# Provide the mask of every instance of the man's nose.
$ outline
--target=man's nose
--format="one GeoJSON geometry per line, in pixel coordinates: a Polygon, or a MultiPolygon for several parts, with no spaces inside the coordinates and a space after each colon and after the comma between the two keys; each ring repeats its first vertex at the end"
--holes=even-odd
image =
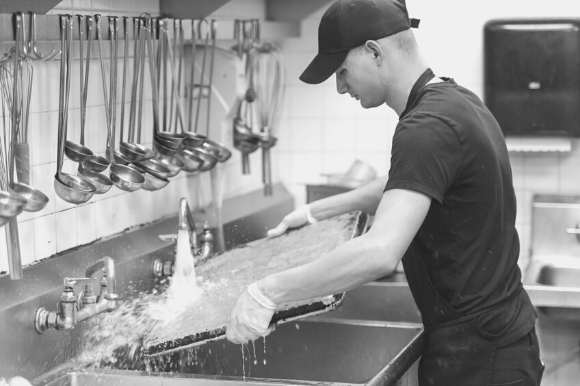
{"type": "Polygon", "coordinates": [[[337,91],[339,94],[343,94],[347,92],[347,89],[346,84],[341,78],[339,75],[336,75],[336,81],[337,91]]]}

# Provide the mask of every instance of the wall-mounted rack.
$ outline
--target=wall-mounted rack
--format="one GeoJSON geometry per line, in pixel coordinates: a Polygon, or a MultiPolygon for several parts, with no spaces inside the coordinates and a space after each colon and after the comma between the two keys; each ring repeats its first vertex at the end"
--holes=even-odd
{"type": "MultiPolygon", "coordinates": [[[[260,21],[261,35],[264,40],[277,40],[290,37],[298,37],[300,33],[300,25],[290,22],[280,22],[260,21]]],[[[40,42],[55,42],[59,41],[59,15],[37,15],[36,20],[37,40],[40,42]]],[[[0,14],[0,42],[14,41],[13,20],[13,15],[9,14],[0,14]]],[[[231,20],[217,20],[217,40],[233,40],[234,32],[234,22],[231,20]]],[[[109,40],[106,22],[106,16],[103,15],[101,23],[101,40],[109,40]]],[[[184,25],[186,36],[189,36],[190,26],[190,19],[183,19],[187,22],[184,25]]],[[[73,34],[73,40],[78,40],[78,32],[75,27],[73,34]]],[[[133,40],[133,33],[129,30],[129,38],[133,40]]],[[[28,26],[29,19],[25,14],[25,22],[28,26]]],[[[121,35],[118,39],[122,39],[121,35]]]]}
{"type": "MultiPolygon", "coordinates": [[[[265,12],[260,21],[261,25],[261,35],[264,40],[277,40],[296,37],[300,36],[300,24],[303,19],[331,2],[331,0],[263,0],[265,12]]],[[[19,12],[36,12],[38,41],[42,42],[59,41],[58,16],[59,9],[54,9],[62,0],[2,0],[0,4],[0,42],[13,40],[12,13],[19,12]],[[47,11],[55,14],[46,15],[47,11]]],[[[159,13],[165,17],[189,19],[199,19],[210,17],[212,13],[229,3],[242,11],[244,5],[242,0],[159,0],[159,13]]],[[[218,19],[218,40],[230,40],[233,36],[233,20],[222,20],[218,19]]],[[[235,15],[243,19],[252,18],[247,15],[235,15]]],[[[79,39],[75,32],[73,39],[79,39]]],[[[107,39],[107,34],[103,34],[103,39],[107,39]]],[[[86,11],[78,13],[88,14],[86,11]]]]}

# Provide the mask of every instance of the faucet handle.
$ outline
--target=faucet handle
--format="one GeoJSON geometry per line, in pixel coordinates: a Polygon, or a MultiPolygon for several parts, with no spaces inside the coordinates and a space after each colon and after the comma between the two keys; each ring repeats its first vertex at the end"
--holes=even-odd
{"type": "Polygon", "coordinates": [[[95,279],[88,277],[65,277],[63,280],[63,284],[65,288],[74,288],[75,285],[78,284],[94,282],[95,279]]]}

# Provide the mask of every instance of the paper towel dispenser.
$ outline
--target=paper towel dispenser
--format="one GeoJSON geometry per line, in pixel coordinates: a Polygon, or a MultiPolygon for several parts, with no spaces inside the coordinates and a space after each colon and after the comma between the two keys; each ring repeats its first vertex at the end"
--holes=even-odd
{"type": "Polygon", "coordinates": [[[515,19],[513,20],[494,20],[487,23],[484,28],[484,50],[485,102],[500,124],[506,136],[580,136],[580,19],[562,20],[515,19]]]}

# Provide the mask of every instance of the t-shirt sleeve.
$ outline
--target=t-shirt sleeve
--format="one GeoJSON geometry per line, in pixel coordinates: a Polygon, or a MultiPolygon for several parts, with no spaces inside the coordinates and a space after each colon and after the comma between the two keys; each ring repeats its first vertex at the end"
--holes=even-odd
{"type": "Polygon", "coordinates": [[[427,115],[418,115],[413,117],[409,117],[400,122],[393,138],[391,157],[391,163],[388,180],[384,190],[395,189],[406,189],[421,192],[442,204],[446,192],[453,183],[461,164],[462,156],[462,147],[456,132],[445,122],[435,117],[427,115]]]}

